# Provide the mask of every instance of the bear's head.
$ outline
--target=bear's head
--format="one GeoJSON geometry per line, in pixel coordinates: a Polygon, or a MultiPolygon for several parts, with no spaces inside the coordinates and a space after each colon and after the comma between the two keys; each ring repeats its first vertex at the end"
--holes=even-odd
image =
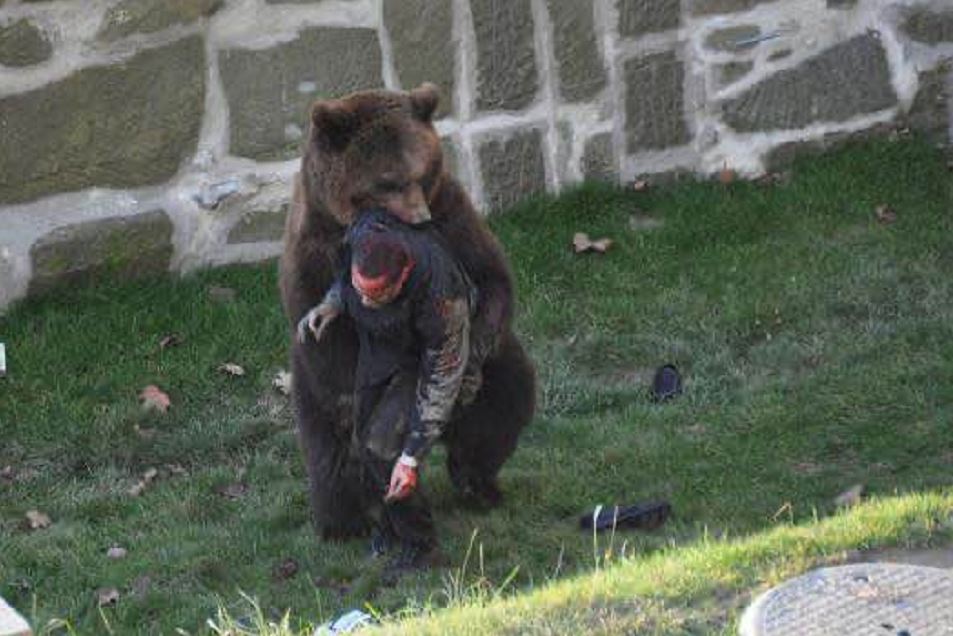
{"type": "Polygon", "coordinates": [[[374,207],[384,208],[405,222],[416,224],[430,219],[429,204],[440,186],[443,170],[440,141],[431,121],[438,102],[437,86],[426,83],[408,92],[376,91],[358,92],[339,99],[318,101],[312,106],[310,128],[302,163],[302,177],[311,210],[324,210],[342,225],[351,224],[358,210],[374,207]]]}

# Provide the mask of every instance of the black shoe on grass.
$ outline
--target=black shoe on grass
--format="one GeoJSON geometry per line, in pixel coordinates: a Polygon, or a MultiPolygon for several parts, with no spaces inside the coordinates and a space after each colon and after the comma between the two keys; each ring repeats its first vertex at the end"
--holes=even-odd
{"type": "Polygon", "coordinates": [[[654,530],[666,522],[671,513],[671,503],[664,501],[622,507],[618,506],[611,506],[602,508],[597,515],[593,514],[584,515],[580,519],[581,528],[589,530],[593,529],[604,530],[613,528],[620,529],[633,529],[654,530]]]}
{"type": "Polygon", "coordinates": [[[652,397],[654,401],[659,402],[666,401],[682,393],[682,379],[678,371],[674,365],[669,364],[661,367],[656,371],[653,381],[652,392],[652,397]]]}

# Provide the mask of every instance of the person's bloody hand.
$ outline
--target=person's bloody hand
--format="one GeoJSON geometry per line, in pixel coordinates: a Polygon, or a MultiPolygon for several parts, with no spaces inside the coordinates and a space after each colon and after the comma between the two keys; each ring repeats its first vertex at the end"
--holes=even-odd
{"type": "Polygon", "coordinates": [[[385,502],[389,502],[406,498],[413,492],[417,485],[418,478],[417,473],[417,461],[412,457],[406,455],[402,455],[395,464],[392,471],[389,488],[384,498],[385,502]]]}

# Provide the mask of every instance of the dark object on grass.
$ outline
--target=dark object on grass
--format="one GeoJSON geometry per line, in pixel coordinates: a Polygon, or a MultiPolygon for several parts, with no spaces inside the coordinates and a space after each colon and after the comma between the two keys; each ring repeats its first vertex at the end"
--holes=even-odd
{"type": "Polygon", "coordinates": [[[678,371],[674,365],[668,364],[659,368],[656,372],[653,380],[652,393],[653,400],[660,402],[670,399],[682,393],[682,380],[678,371]]]}
{"type": "Polygon", "coordinates": [[[595,530],[604,530],[613,528],[622,529],[634,529],[653,530],[664,524],[671,514],[671,504],[666,501],[659,501],[627,506],[610,506],[581,517],[579,522],[582,529],[592,530],[595,523],[595,530]]]}

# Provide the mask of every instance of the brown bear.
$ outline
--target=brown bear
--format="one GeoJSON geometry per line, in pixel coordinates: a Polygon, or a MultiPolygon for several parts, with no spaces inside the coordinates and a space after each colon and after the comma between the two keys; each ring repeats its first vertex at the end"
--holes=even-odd
{"type": "Polygon", "coordinates": [[[324,538],[345,538],[366,533],[369,502],[361,501],[360,470],[351,448],[353,424],[353,386],[358,342],[353,325],[347,318],[333,322],[320,342],[310,338],[301,344],[293,335],[300,318],[321,300],[332,281],[338,247],[348,226],[362,209],[382,208],[411,224],[430,223],[478,289],[478,305],[471,329],[471,357],[482,362],[482,382],[471,402],[458,406],[440,441],[447,447],[447,464],[453,484],[462,492],[491,505],[500,501],[497,474],[516,446],[519,435],[534,415],[536,391],[535,369],[511,328],[515,289],[503,249],[458,182],[444,168],[440,142],[431,120],[439,99],[436,87],[426,84],[409,92],[368,91],[314,103],[286,226],[279,282],[283,305],[290,327],[294,401],[299,436],[309,480],[312,511],[316,527],[324,538]]]}

